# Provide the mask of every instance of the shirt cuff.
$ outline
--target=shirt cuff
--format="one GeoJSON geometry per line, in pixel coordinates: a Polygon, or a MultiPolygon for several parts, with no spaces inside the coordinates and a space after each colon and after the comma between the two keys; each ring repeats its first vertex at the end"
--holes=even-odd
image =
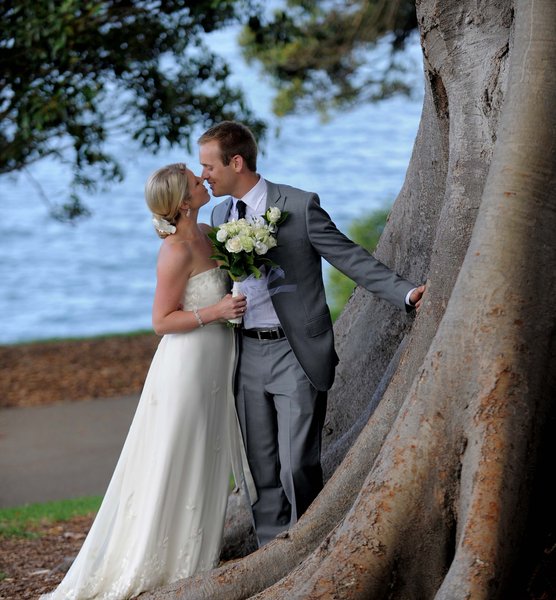
{"type": "Polygon", "coordinates": [[[405,304],[408,306],[413,307],[416,305],[412,303],[411,304],[410,298],[411,294],[418,288],[412,288],[407,294],[405,298],[405,304]]]}

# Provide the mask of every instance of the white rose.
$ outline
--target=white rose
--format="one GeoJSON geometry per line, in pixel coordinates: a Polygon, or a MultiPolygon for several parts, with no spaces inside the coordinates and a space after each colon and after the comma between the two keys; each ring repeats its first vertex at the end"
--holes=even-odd
{"type": "Polygon", "coordinates": [[[260,240],[268,246],[270,247],[271,242],[272,244],[271,240],[274,240],[274,238],[269,231],[267,233],[264,239],[260,240]]]}
{"type": "Polygon", "coordinates": [[[251,227],[249,223],[244,219],[241,220],[236,222],[238,234],[243,236],[248,235],[249,235],[251,231],[251,227]]]}
{"type": "Polygon", "coordinates": [[[237,221],[232,221],[227,224],[226,228],[229,237],[233,237],[239,233],[239,228],[237,225],[237,221]]]}
{"type": "Polygon", "coordinates": [[[267,245],[269,249],[274,248],[277,244],[277,242],[275,238],[271,236],[270,235],[267,241],[266,240],[266,245],[267,245]]]}
{"type": "Polygon", "coordinates": [[[256,254],[261,255],[265,255],[268,251],[268,246],[262,242],[261,241],[257,241],[256,243],[255,241],[255,250],[256,254]]]}
{"type": "Polygon", "coordinates": [[[241,243],[243,250],[247,252],[251,252],[252,251],[254,247],[254,243],[250,236],[245,235],[241,235],[243,236],[240,236],[241,243]]]}
{"type": "Polygon", "coordinates": [[[277,207],[272,207],[267,210],[266,216],[268,221],[273,224],[277,222],[280,219],[281,213],[280,209],[277,207]]]}
{"type": "Polygon", "coordinates": [[[224,242],[228,238],[228,234],[226,230],[222,228],[217,231],[216,238],[218,242],[224,242]]]}
{"type": "Polygon", "coordinates": [[[235,236],[227,240],[225,246],[228,251],[232,253],[236,253],[241,252],[242,248],[242,246],[241,239],[237,236],[235,236]]]}
{"type": "Polygon", "coordinates": [[[262,228],[253,229],[253,234],[255,239],[261,241],[262,241],[268,236],[268,232],[266,228],[262,228]]]}

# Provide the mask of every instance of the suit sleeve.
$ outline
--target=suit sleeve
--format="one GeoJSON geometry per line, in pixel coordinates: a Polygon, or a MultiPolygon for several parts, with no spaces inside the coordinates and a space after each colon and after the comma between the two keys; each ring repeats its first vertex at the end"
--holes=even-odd
{"type": "Polygon", "coordinates": [[[313,247],[324,259],[364,288],[404,310],[412,309],[405,304],[405,297],[410,290],[417,286],[402,278],[375,258],[366,250],[352,241],[337,228],[326,211],[321,206],[317,194],[312,194],[307,204],[306,213],[307,233],[313,247]]]}

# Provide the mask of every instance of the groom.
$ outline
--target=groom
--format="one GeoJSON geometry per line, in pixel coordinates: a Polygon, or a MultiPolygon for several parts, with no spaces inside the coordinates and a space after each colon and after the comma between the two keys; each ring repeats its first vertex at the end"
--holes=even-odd
{"type": "Polygon", "coordinates": [[[202,176],[209,184],[215,197],[229,196],[213,209],[212,224],[216,226],[233,219],[261,215],[271,206],[290,213],[277,234],[278,245],[266,255],[283,269],[285,278],[264,283],[270,291],[264,306],[251,311],[248,303],[243,325],[236,383],[236,402],[248,459],[258,492],[258,500],[252,507],[259,544],[265,544],[298,520],[323,487],[320,459],[321,433],[325,418],[327,390],[331,387],[338,358],[335,352],[332,322],[326,301],[322,275],[321,256],[360,285],[404,310],[419,306],[424,289],[401,278],[340,232],[320,205],[316,194],[265,180],[257,174],[257,144],[251,131],[240,123],[225,121],[210,128],[199,139],[202,176]],[[286,291],[273,294],[271,289],[282,286],[286,291]]]}

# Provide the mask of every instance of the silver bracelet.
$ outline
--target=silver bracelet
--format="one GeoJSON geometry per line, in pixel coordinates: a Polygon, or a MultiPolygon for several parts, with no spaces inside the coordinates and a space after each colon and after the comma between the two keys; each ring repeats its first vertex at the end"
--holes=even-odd
{"type": "Polygon", "coordinates": [[[194,307],[192,311],[197,321],[200,328],[204,327],[205,325],[196,307],[194,307]]]}

